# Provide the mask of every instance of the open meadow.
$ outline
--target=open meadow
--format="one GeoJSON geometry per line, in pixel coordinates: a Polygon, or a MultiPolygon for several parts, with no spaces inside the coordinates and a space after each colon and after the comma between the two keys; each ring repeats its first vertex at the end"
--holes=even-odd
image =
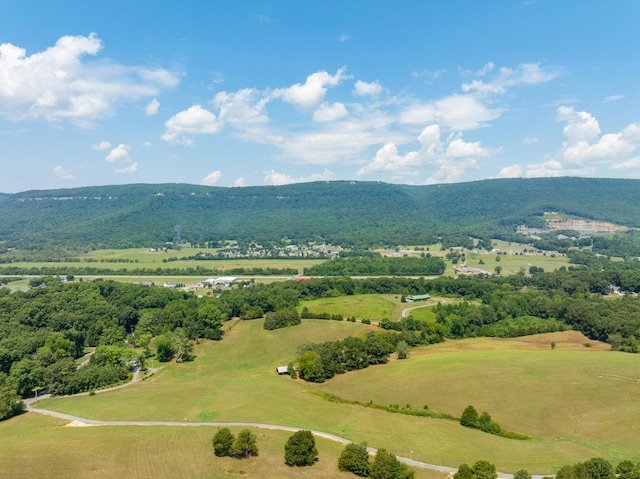
{"type": "MultiPolygon", "coordinates": [[[[353,478],[353,474],[338,472],[337,459],[342,449],[342,444],[323,438],[315,438],[319,461],[312,467],[292,468],[285,465],[283,459],[284,446],[291,432],[263,429],[252,430],[258,437],[259,456],[243,460],[215,457],[211,441],[218,427],[167,427],[125,426],[69,427],[66,421],[32,413],[17,417],[3,424],[0,439],[0,478],[37,477],[43,479],[74,478],[109,479],[116,477],[127,477],[139,479],[175,478],[212,479],[241,477],[267,479],[304,478],[308,479],[339,478],[353,478]]],[[[418,470],[415,479],[446,479],[447,474],[428,470],[418,470]]],[[[231,428],[236,435],[240,428],[231,428]]]]}
{"type": "MultiPolygon", "coordinates": [[[[341,375],[322,384],[313,384],[277,375],[274,368],[294,358],[298,345],[363,334],[376,327],[349,322],[306,320],[299,326],[273,331],[262,330],[262,320],[239,322],[221,342],[202,342],[197,348],[194,362],[166,365],[153,378],[122,389],[92,396],[43,400],[39,406],[83,417],[104,420],[252,422],[275,424],[324,431],[421,461],[455,467],[484,458],[496,464],[500,472],[515,472],[523,467],[536,474],[550,474],[563,465],[602,456],[615,463],[625,458],[639,460],[640,406],[636,398],[640,375],[640,366],[635,355],[607,351],[607,346],[592,341],[589,348],[583,335],[572,331],[514,339],[470,339],[413,349],[408,359],[341,375]],[[506,429],[531,436],[531,440],[521,441],[498,437],[462,427],[456,421],[406,416],[355,405],[328,402],[313,392],[329,392],[354,401],[422,406],[459,416],[468,404],[487,411],[506,429]]],[[[61,430],[48,424],[36,430],[45,451],[61,430]]],[[[33,415],[29,414],[0,425],[0,437],[8,437],[2,430],[33,415]]],[[[205,446],[190,447],[191,454],[202,455],[210,445],[208,432],[205,446]]],[[[125,438],[138,433],[122,428],[125,438]]],[[[78,436],[97,428],[79,428],[78,436]]],[[[112,442],[118,441],[118,428],[112,442]]]]}
{"type": "Polygon", "coordinates": [[[341,315],[346,318],[355,317],[359,320],[365,318],[375,322],[387,318],[397,322],[404,316],[412,315],[415,319],[426,320],[431,322],[435,321],[435,314],[432,308],[439,302],[455,302],[461,300],[453,298],[431,298],[427,301],[408,303],[401,302],[401,295],[388,294],[384,295],[353,295],[302,301],[297,309],[300,313],[306,306],[311,313],[318,314],[327,313],[331,315],[341,315]]]}

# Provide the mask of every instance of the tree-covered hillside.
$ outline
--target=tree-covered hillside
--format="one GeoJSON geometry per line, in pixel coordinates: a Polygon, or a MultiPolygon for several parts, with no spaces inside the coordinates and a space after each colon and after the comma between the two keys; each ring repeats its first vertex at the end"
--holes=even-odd
{"type": "Polygon", "coordinates": [[[640,227],[640,180],[563,178],[489,180],[467,183],[423,186],[396,185],[374,182],[322,182],[276,186],[225,188],[178,184],[147,185],[141,184],[24,192],[13,195],[0,204],[0,239],[8,247],[94,246],[115,247],[146,246],[168,242],[212,243],[231,239],[270,242],[286,239],[303,241],[322,240],[337,244],[424,244],[441,235],[471,235],[479,237],[506,237],[514,233],[517,225],[539,226],[544,211],[554,211],[596,220],[605,220],[633,227],[640,227]]]}
{"type": "Polygon", "coordinates": [[[11,195],[12,194],[0,193],[0,203],[8,199],[11,195]]]}

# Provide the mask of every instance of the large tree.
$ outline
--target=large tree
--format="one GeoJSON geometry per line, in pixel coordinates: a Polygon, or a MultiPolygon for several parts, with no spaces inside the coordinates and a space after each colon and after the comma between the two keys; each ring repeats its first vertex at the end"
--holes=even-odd
{"type": "Polygon", "coordinates": [[[347,471],[361,477],[369,477],[371,466],[369,460],[369,454],[365,444],[348,443],[344,448],[338,460],[338,467],[340,471],[347,471]]]}
{"type": "Polygon", "coordinates": [[[248,458],[249,455],[256,456],[258,455],[257,436],[249,431],[248,429],[244,429],[239,432],[232,445],[231,452],[233,456],[243,458],[248,458]]]}
{"type": "Polygon", "coordinates": [[[495,465],[485,460],[479,460],[473,465],[472,470],[474,475],[476,479],[497,479],[497,474],[495,465]]]}
{"type": "Polygon", "coordinates": [[[383,447],[377,451],[374,461],[371,466],[370,477],[372,479],[412,479],[414,475],[414,472],[396,458],[396,456],[388,452],[383,447]]]}
{"type": "Polygon", "coordinates": [[[227,456],[231,455],[233,443],[234,443],[234,437],[229,428],[221,428],[214,436],[212,440],[215,456],[227,456]]]}
{"type": "Polygon", "coordinates": [[[318,451],[315,445],[315,440],[312,433],[307,430],[301,430],[296,432],[290,437],[285,445],[285,463],[289,466],[306,466],[313,465],[317,460],[318,451]]]}
{"type": "Polygon", "coordinates": [[[460,424],[466,427],[474,428],[478,428],[478,419],[479,419],[477,411],[472,405],[468,405],[465,409],[461,417],[460,424]]]}

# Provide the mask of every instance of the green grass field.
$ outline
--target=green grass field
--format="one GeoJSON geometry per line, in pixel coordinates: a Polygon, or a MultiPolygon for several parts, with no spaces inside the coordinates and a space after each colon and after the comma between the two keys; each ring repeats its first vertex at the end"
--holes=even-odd
{"type": "Polygon", "coordinates": [[[216,268],[222,272],[235,268],[296,268],[301,273],[305,267],[309,267],[324,261],[315,259],[264,259],[260,258],[252,259],[206,260],[198,261],[185,259],[167,262],[162,261],[171,258],[183,258],[196,255],[199,251],[214,254],[219,250],[202,248],[184,248],[180,250],[174,250],[150,252],[145,248],[132,248],[128,249],[114,249],[98,250],[78,256],[81,260],[80,262],[26,262],[12,263],[12,266],[25,268],[61,266],[80,267],[94,267],[115,270],[133,270],[139,268],[193,268],[199,266],[209,268],[216,268]],[[86,259],[92,262],[83,261],[86,259]]]}
{"type": "Polygon", "coordinates": [[[400,305],[400,295],[353,295],[333,298],[325,298],[301,302],[297,309],[301,312],[304,307],[308,308],[310,312],[317,314],[328,313],[332,315],[337,314],[344,316],[345,318],[354,316],[359,319],[366,318],[374,321],[378,321],[386,317],[391,319],[395,309],[400,305]]]}
{"type": "MultiPolygon", "coordinates": [[[[210,440],[218,429],[214,427],[185,428],[181,427],[126,427],[122,426],[80,427],[65,427],[65,421],[36,414],[26,414],[1,424],[2,434],[0,438],[0,478],[36,477],[44,479],[73,478],[111,479],[115,477],[149,479],[173,477],[198,479],[233,478],[241,477],[267,479],[296,478],[320,479],[325,478],[354,478],[351,474],[338,472],[337,459],[343,446],[337,442],[316,438],[319,460],[313,467],[291,468],[284,464],[284,445],[291,433],[282,431],[259,429],[252,430],[258,437],[259,456],[245,460],[215,457],[210,440]]],[[[446,479],[446,474],[423,470],[416,473],[416,479],[446,479]]],[[[235,434],[239,428],[231,428],[235,434]]]]}
{"type": "Polygon", "coordinates": [[[328,313],[341,315],[346,318],[354,316],[358,319],[366,318],[376,322],[386,318],[396,321],[401,321],[403,310],[411,310],[407,314],[411,314],[414,318],[429,321],[435,321],[435,314],[432,309],[439,301],[455,302],[460,300],[449,298],[432,298],[425,302],[407,303],[401,303],[401,295],[360,295],[344,296],[333,298],[324,298],[316,300],[302,301],[297,310],[301,311],[305,306],[314,314],[328,313]]]}
{"type": "MultiPolygon", "coordinates": [[[[193,363],[166,366],[153,378],[130,387],[104,394],[42,401],[41,406],[88,418],[110,420],[209,421],[260,422],[326,431],[425,462],[452,466],[484,459],[494,462],[503,473],[526,468],[532,473],[549,474],[562,465],[602,456],[615,462],[627,457],[639,461],[640,404],[637,400],[640,366],[635,355],[610,352],[596,343],[587,349],[584,337],[575,332],[555,333],[516,340],[480,339],[458,341],[412,350],[409,359],[342,375],[322,384],[311,384],[276,375],[274,368],[293,359],[297,346],[307,341],[317,342],[366,332],[373,327],[358,323],[307,320],[300,326],[274,331],[263,331],[261,320],[240,322],[222,342],[205,342],[196,348],[197,358],[193,363]],[[454,421],[404,416],[358,406],[332,403],[317,397],[312,391],[326,391],[354,400],[424,406],[459,416],[468,403],[489,412],[504,428],[532,436],[530,441],[509,440],[464,428],[454,421]],[[552,339],[558,345],[554,351],[549,347],[552,339]]],[[[56,428],[38,434],[55,435],[56,428]]],[[[2,430],[9,426],[1,424],[0,436],[7,437],[2,430]]]]}

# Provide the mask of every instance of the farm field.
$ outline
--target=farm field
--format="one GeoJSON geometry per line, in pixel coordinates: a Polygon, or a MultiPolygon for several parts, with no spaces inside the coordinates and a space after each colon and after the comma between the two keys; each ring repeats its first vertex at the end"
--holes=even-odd
{"type": "Polygon", "coordinates": [[[306,306],[313,314],[318,314],[327,313],[331,315],[336,314],[344,316],[345,318],[354,316],[359,319],[366,318],[371,320],[378,321],[386,317],[391,319],[395,309],[400,306],[400,295],[351,295],[332,298],[324,298],[316,300],[302,301],[297,308],[300,313],[306,306]]]}
{"type": "Polygon", "coordinates": [[[197,267],[216,268],[221,271],[237,268],[294,268],[302,272],[303,268],[317,264],[325,260],[311,259],[265,259],[261,258],[247,259],[201,260],[197,261],[184,259],[162,262],[169,258],[184,258],[195,255],[200,252],[213,254],[217,253],[218,249],[196,248],[185,248],[178,250],[174,250],[150,252],[145,248],[132,248],[128,249],[113,249],[97,250],[77,257],[81,261],[63,262],[26,262],[12,263],[12,266],[26,268],[52,266],[59,266],[96,267],[114,270],[132,270],[140,268],[179,268],[184,269],[197,267]]]}
{"type": "Polygon", "coordinates": [[[394,321],[400,321],[404,310],[408,310],[415,319],[427,319],[432,322],[436,319],[432,309],[439,301],[455,302],[460,300],[449,298],[432,298],[425,302],[401,303],[401,295],[370,295],[354,295],[331,298],[324,298],[316,300],[302,301],[297,309],[300,313],[305,306],[314,314],[327,313],[331,315],[338,314],[346,318],[354,316],[358,319],[366,318],[375,321],[379,321],[386,317],[394,321]]]}
{"type": "Polygon", "coordinates": [[[363,333],[375,327],[346,322],[305,320],[301,326],[264,332],[261,320],[240,322],[222,342],[203,342],[196,350],[197,358],[192,363],[166,365],[155,377],[127,388],[99,395],[45,400],[39,406],[93,419],[114,420],[203,421],[236,421],[269,423],[324,431],[421,461],[455,467],[484,458],[496,464],[500,472],[512,472],[524,468],[535,474],[549,474],[563,465],[601,456],[615,462],[627,457],[637,461],[640,432],[640,406],[636,399],[640,367],[634,355],[606,351],[606,346],[595,342],[585,348],[586,339],[576,331],[508,340],[482,339],[455,341],[412,350],[409,359],[346,374],[317,385],[275,375],[275,366],[285,364],[295,356],[296,347],[305,342],[317,342],[363,333]],[[332,403],[319,398],[314,391],[330,392],[352,400],[371,401],[385,405],[394,403],[424,406],[459,416],[468,403],[489,412],[504,428],[532,436],[528,441],[509,440],[464,428],[455,421],[405,416],[353,405],[332,403]],[[557,347],[551,351],[550,342],[555,340],[557,347]]]}

